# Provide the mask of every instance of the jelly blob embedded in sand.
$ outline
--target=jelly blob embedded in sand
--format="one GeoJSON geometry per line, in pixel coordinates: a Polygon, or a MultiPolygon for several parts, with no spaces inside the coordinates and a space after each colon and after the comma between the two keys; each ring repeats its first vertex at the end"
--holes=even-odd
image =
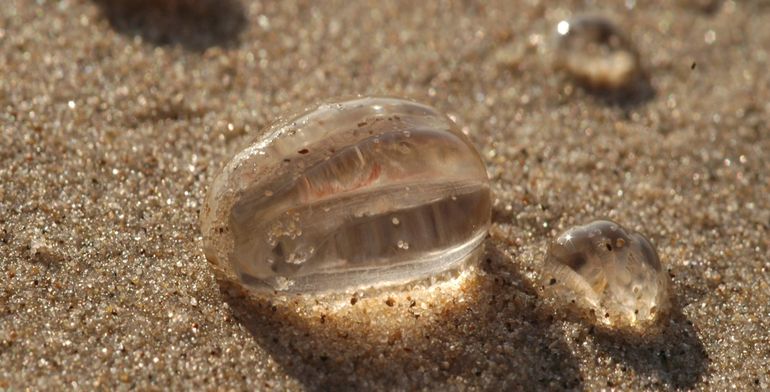
{"type": "Polygon", "coordinates": [[[604,325],[623,327],[649,325],[655,322],[669,306],[668,277],[652,244],[641,234],[628,231],[612,221],[598,220],[585,225],[572,227],[560,235],[549,247],[544,266],[544,289],[557,303],[569,306],[576,306],[604,325]]]}
{"type": "Polygon", "coordinates": [[[322,106],[272,128],[234,156],[215,179],[209,191],[201,222],[206,256],[213,264],[255,290],[299,292],[334,291],[402,283],[440,273],[474,258],[487,232],[490,221],[490,192],[486,169],[477,151],[466,137],[448,117],[432,108],[415,102],[389,98],[363,98],[322,106]]]}
{"type": "Polygon", "coordinates": [[[572,77],[591,88],[616,90],[629,88],[637,81],[641,74],[641,69],[639,56],[632,43],[618,29],[609,19],[596,15],[585,15],[561,21],[556,26],[555,63],[556,67],[565,70],[572,77]]]}

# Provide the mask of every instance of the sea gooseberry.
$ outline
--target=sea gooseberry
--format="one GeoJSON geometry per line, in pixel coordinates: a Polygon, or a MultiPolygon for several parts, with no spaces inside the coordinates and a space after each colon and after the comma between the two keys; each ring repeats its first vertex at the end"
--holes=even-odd
{"type": "Polygon", "coordinates": [[[626,38],[610,20],[598,15],[581,15],[568,20],[562,20],[556,25],[555,46],[555,65],[558,69],[562,69],[579,82],[592,89],[623,90],[629,88],[639,79],[641,72],[639,55],[630,40],[626,38]]]}
{"type": "Polygon", "coordinates": [[[490,224],[491,207],[489,183],[485,166],[479,154],[469,140],[447,116],[426,105],[400,99],[367,97],[319,106],[293,119],[274,126],[233,157],[216,177],[209,191],[201,219],[205,255],[212,264],[257,292],[328,292],[404,283],[453,269],[475,259],[490,224]]]}
{"type": "Polygon", "coordinates": [[[544,265],[544,290],[556,303],[588,315],[600,324],[612,327],[636,327],[653,325],[669,306],[668,277],[652,244],[641,234],[629,231],[614,222],[603,220],[598,220],[585,225],[572,227],[560,235],[549,247],[544,265]]]}

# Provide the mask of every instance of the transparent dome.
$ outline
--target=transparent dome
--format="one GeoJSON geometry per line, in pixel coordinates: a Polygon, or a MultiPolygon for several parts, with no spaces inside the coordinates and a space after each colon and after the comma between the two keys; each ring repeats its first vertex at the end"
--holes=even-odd
{"type": "Polygon", "coordinates": [[[445,271],[472,257],[486,235],[490,220],[490,192],[486,169],[476,149],[451,120],[431,107],[404,100],[388,98],[363,98],[321,106],[288,122],[277,125],[234,156],[217,177],[209,190],[201,221],[206,256],[216,266],[240,279],[243,284],[257,290],[298,292],[333,291],[406,282],[445,271]]]}

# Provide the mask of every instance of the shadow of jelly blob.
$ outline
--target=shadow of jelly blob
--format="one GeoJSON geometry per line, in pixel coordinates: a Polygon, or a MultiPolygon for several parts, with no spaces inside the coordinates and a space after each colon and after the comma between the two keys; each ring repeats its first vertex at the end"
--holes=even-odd
{"type": "Polygon", "coordinates": [[[149,43],[162,46],[178,45],[188,50],[202,51],[215,46],[228,47],[237,45],[240,34],[247,24],[245,6],[238,0],[94,0],[114,30],[123,34],[140,36],[149,43]]]}
{"type": "Polygon", "coordinates": [[[701,380],[708,369],[708,356],[703,345],[692,324],[681,311],[680,307],[675,300],[668,317],[657,334],[641,339],[636,339],[623,334],[604,330],[597,330],[595,334],[597,346],[599,350],[609,355],[619,362],[627,365],[634,369],[637,374],[642,374],[656,378],[667,388],[690,390],[701,380]]]}
{"type": "Polygon", "coordinates": [[[468,273],[463,277],[425,287],[421,286],[408,291],[384,291],[346,297],[344,301],[327,301],[321,297],[297,296],[284,301],[250,296],[234,284],[220,279],[219,283],[223,297],[230,306],[235,317],[286,372],[310,390],[392,390],[439,389],[455,384],[486,390],[581,389],[578,364],[569,351],[559,331],[551,328],[547,318],[539,314],[534,291],[526,292],[520,289],[522,278],[510,263],[502,261],[494,255],[487,255],[486,261],[477,267],[482,273],[468,273]]]}

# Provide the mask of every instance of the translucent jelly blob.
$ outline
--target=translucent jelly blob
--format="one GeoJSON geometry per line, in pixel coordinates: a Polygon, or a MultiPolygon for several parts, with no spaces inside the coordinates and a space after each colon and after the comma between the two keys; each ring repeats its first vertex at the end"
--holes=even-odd
{"type": "Polygon", "coordinates": [[[294,119],[273,127],[243,150],[237,153],[216,177],[209,191],[201,219],[205,254],[211,263],[238,278],[246,286],[257,290],[299,292],[336,291],[401,283],[438,274],[474,257],[487,232],[491,213],[489,184],[485,167],[476,149],[451,120],[433,108],[418,103],[392,98],[362,98],[318,107],[294,119]]]}
{"type": "Polygon", "coordinates": [[[561,21],[557,24],[555,37],[555,64],[557,68],[564,70],[575,79],[591,88],[615,90],[630,88],[641,76],[641,69],[639,55],[632,44],[617,28],[609,19],[596,15],[584,15],[561,21]]]}
{"type": "Polygon", "coordinates": [[[544,275],[544,289],[557,303],[570,307],[576,306],[601,324],[622,327],[652,325],[669,306],[668,277],[652,244],[641,234],[628,231],[612,221],[599,220],[585,225],[572,227],[560,235],[549,247],[545,262],[544,275]]]}

